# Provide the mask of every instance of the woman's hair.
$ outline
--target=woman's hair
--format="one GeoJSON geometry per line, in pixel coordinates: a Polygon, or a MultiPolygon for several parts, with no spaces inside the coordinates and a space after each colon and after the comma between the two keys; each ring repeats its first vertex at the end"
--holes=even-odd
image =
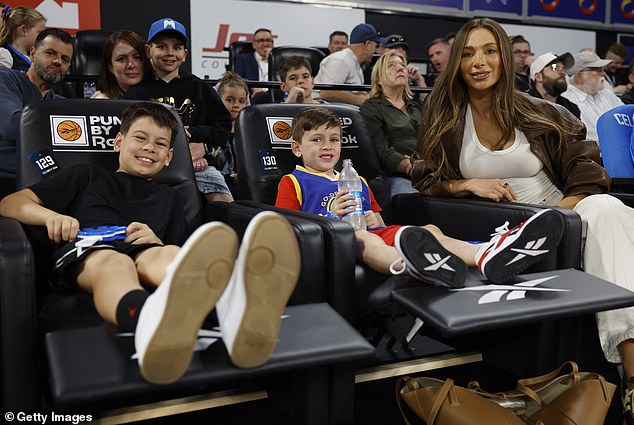
{"type": "Polygon", "coordinates": [[[34,9],[28,7],[20,6],[13,8],[10,6],[6,5],[1,8],[0,16],[2,20],[2,25],[0,25],[0,45],[4,45],[8,43],[12,43],[16,38],[18,29],[22,24],[28,29],[32,28],[40,22],[46,22],[47,20],[41,13],[34,9]]]}
{"type": "MultiPolygon", "coordinates": [[[[389,61],[396,56],[402,59],[404,65],[407,65],[407,60],[401,53],[395,50],[390,50],[380,56],[372,70],[371,77],[372,87],[369,96],[371,98],[384,97],[385,95],[383,91],[382,83],[387,79],[388,67],[389,61]]],[[[406,86],[403,95],[403,99],[406,101],[413,99],[413,95],[408,85],[406,86]]]]}
{"type": "Polygon", "coordinates": [[[145,52],[145,43],[141,36],[133,31],[125,30],[121,30],[112,33],[107,39],[104,45],[99,79],[97,83],[97,89],[104,93],[108,98],[115,99],[119,99],[123,97],[125,93],[124,89],[120,86],[115,76],[110,70],[110,66],[112,62],[112,54],[115,47],[120,41],[130,45],[140,55],[143,65],[143,79],[149,78],[152,68],[145,52]]]}
{"type": "Polygon", "coordinates": [[[238,74],[234,72],[230,71],[226,71],[221,77],[219,81],[218,89],[218,93],[222,96],[226,88],[233,87],[243,88],[248,97],[249,91],[248,86],[245,80],[238,74]]]}
{"type": "Polygon", "coordinates": [[[478,18],[466,22],[457,33],[451,49],[447,69],[439,76],[429,97],[423,112],[423,129],[418,140],[417,151],[427,163],[437,164],[441,176],[445,178],[458,178],[447,162],[445,153],[441,143],[442,138],[454,128],[464,113],[469,100],[468,88],[462,76],[460,67],[464,47],[469,34],[473,29],[483,28],[490,31],[493,35],[499,48],[500,64],[500,74],[498,82],[492,87],[492,114],[502,130],[502,134],[495,146],[501,148],[505,141],[513,137],[515,126],[524,130],[538,130],[555,131],[561,136],[570,129],[566,125],[550,119],[529,100],[529,96],[516,92],[515,87],[514,63],[509,38],[501,26],[495,21],[489,18],[478,18]]]}

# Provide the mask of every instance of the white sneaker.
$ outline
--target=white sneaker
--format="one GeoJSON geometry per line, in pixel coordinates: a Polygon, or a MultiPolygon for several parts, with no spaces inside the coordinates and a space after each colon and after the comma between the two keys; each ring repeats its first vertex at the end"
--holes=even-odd
{"type": "Polygon", "coordinates": [[[234,365],[244,368],[255,367],[267,362],[277,343],[283,311],[296,285],[300,270],[300,255],[295,234],[287,220],[276,212],[261,212],[252,219],[245,232],[229,285],[216,305],[216,310],[224,343],[234,365]]]}
{"type": "Polygon", "coordinates": [[[557,212],[551,209],[544,209],[512,229],[508,230],[508,222],[503,226],[497,228],[490,241],[481,245],[476,252],[476,265],[488,280],[494,283],[504,283],[531,265],[541,260],[543,256],[559,245],[563,232],[563,228],[557,212]]]}
{"type": "Polygon", "coordinates": [[[223,292],[231,276],[238,246],[238,238],[233,229],[224,223],[213,222],[202,225],[187,240],[172,263],[167,267],[167,275],[155,292],[148,297],[140,313],[135,333],[135,343],[141,374],[147,381],[158,384],[167,384],[179,379],[188,368],[201,325],[223,292]]]}

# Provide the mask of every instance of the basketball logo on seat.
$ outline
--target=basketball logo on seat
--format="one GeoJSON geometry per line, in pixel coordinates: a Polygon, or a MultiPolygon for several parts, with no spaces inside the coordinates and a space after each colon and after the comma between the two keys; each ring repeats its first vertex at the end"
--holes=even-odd
{"type": "Polygon", "coordinates": [[[70,141],[75,141],[80,138],[82,134],[82,130],[80,126],[77,122],[69,120],[64,120],[58,124],[56,129],[57,133],[63,140],[70,141]]]}
{"type": "Polygon", "coordinates": [[[279,139],[286,140],[290,139],[292,135],[292,131],[291,127],[287,122],[283,121],[278,121],[273,124],[273,131],[274,133],[279,139]]]}
{"type": "MultiPolygon", "coordinates": [[[[88,147],[90,134],[88,131],[91,128],[86,123],[87,116],[63,115],[50,115],[50,128],[52,143],[53,147],[65,147],[69,148],[88,147]]],[[[99,135],[104,136],[102,131],[99,135]]]]}

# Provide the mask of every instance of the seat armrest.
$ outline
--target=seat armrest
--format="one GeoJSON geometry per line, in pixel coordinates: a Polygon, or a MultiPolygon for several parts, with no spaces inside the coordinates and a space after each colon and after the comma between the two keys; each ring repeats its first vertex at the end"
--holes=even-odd
{"type": "MultiPolygon", "coordinates": [[[[396,223],[420,225],[433,224],[439,227],[446,235],[463,240],[474,241],[487,241],[495,228],[502,225],[507,221],[513,226],[527,219],[545,207],[529,204],[497,202],[482,200],[433,197],[419,194],[398,194],[393,199],[393,206],[396,223]]],[[[581,217],[573,210],[555,207],[549,207],[560,213],[564,230],[562,240],[558,247],[556,255],[545,259],[529,271],[535,272],[555,269],[572,268],[580,268],[581,242],[581,217]]]]}
{"type": "Polygon", "coordinates": [[[40,407],[37,393],[38,371],[37,315],[36,290],[34,272],[34,258],[30,243],[20,223],[12,219],[0,217],[0,341],[1,359],[0,370],[2,382],[1,396],[3,409],[32,408],[40,407]]]}

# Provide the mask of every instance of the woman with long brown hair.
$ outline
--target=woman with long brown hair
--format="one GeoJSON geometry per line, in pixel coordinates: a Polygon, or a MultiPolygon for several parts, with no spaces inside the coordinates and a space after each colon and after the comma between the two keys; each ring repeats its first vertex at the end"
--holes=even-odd
{"type": "Polygon", "coordinates": [[[97,91],[91,98],[121,99],[129,87],[138,83],[151,75],[151,65],[145,53],[145,42],[137,32],[126,30],[121,30],[113,33],[108,37],[104,45],[100,75],[97,85],[97,91]]]}
{"type": "MultiPolygon", "coordinates": [[[[634,211],[608,194],[610,179],[601,164],[597,142],[585,140],[586,132],[582,123],[563,107],[519,92],[514,89],[513,61],[508,36],[497,22],[486,18],[468,21],[459,31],[453,45],[447,69],[436,83],[423,113],[423,131],[418,141],[412,176],[413,185],[426,194],[461,197],[472,195],[497,201],[520,202],[571,208],[581,215],[584,229],[583,267],[586,272],[634,291],[631,259],[634,255],[634,211]]],[[[634,307],[597,314],[602,349],[609,362],[623,363],[624,380],[628,385],[628,420],[632,420],[632,395],[634,391],[634,307]]]]}

